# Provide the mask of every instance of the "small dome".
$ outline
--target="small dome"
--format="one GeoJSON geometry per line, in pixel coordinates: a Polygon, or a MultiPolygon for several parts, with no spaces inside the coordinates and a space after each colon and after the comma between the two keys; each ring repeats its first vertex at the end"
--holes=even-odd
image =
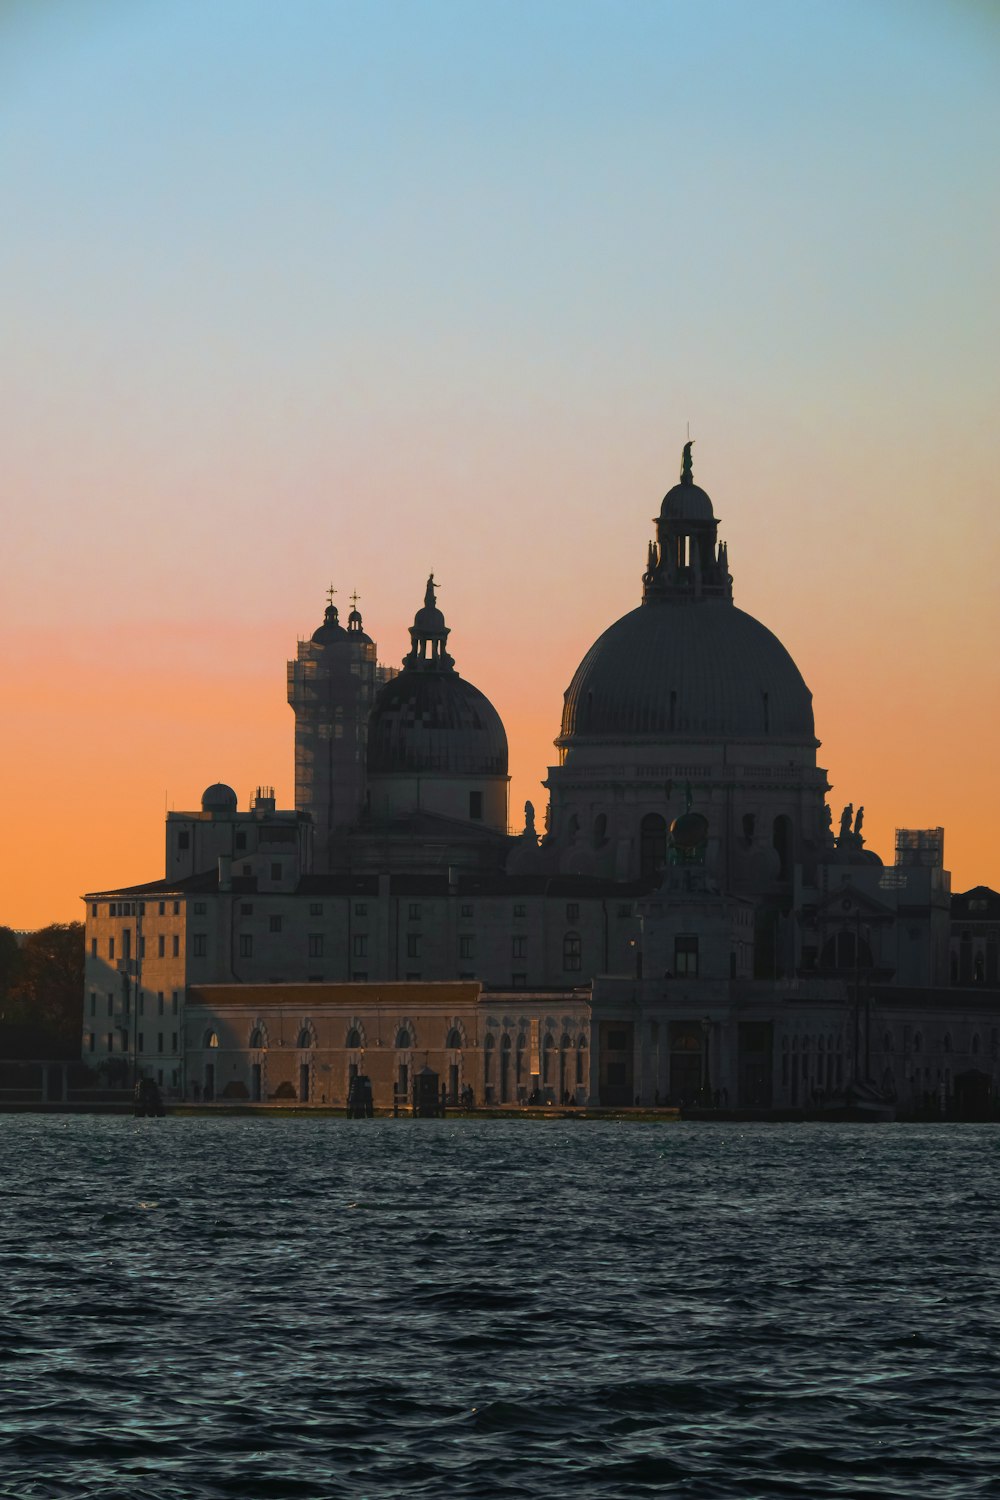
{"type": "Polygon", "coordinates": [[[681,482],[669,490],[662,501],[660,515],[662,521],[680,521],[711,522],[715,520],[713,507],[709,495],[701,488],[693,483],[681,482]]]}
{"type": "Polygon", "coordinates": [[[434,635],[446,632],[447,628],[443,614],[440,609],[435,606],[423,606],[417,612],[414,619],[414,629],[421,635],[434,635]]]}
{"type": "Polygon", "coordinates": [[[315,631],[311,638],[313,643],[324,645],[329,645],[347,640],[347,633],[339,623],[339,614],[337,608],[331,602],[326,609],[323,624],[315,631]]]}
{"type": "Polygon", "coordinates": [[[215,783],[208,787],[203,793],[201,803],[202,811],[217,815],[235,813],[238,805],[237,793],[227,784],[215,783]]]}
{"type": "Polygon", "coordinates": [[[405,670],[383,686],[376,700],[369,724],[367,764],[370,773],[437,772],[465,775],[506,776],[508,768],[508,746],[503,724],[490,701],[476,688],[453,671],[405,670]]]}

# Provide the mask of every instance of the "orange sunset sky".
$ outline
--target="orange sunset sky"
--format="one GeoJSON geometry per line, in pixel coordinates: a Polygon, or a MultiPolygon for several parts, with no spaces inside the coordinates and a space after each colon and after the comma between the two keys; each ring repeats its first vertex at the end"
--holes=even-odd
{"type": "Polygon", "coordinates": [[[529,796],[541,813],[565,687],[595,636],[638,601],[647,540],[690,424],[697,480],[712,496],[728,546],[737,602],[781,637],[811,687],[833,809],[864,803],[867,842],[891,863],[894,828],[943,826],[954,889],[1000,882],[994,785],[998,722],[998,521],[1000,24],[979,4],[635,3],[259,4],[244,0],[148,7],[80,2],[0,11],[3,322],[0,459],[3,498],[4,826],[0,922],[23,929],[82,916],[81,892],[161,875],[164,807],[195,807],[208,782],[228,780],[244,802],[260,782],[291,806],[293,717],[285,699],[285,662],[319,622],[330,582],[342,607],[355,587],[381,661],[398,666],[429,570],[435,570],[457,667],[498,706],[510,739],[514,827],[529,796]]]}

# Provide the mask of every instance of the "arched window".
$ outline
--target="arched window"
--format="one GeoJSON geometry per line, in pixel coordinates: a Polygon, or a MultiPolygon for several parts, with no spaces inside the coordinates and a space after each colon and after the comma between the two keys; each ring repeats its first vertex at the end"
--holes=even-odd
{"type": "Polygon", "coordinates": [[[460,1029],[456,1027],[452,1027],[448,1033],[446,1044],[447,1048],[454,1050],[461,1049],[463,1045],[463,1038],[460,1029]]]}
{"type": "Polygon", "coordinates": [[[643,877],[650,877],[655,875],[665,867],[667,854],[667,827],[665,819],[660,814],[650,813],[643,817],[640,830],[640,872],[643,877]]]}
{"type": "Polygon", "coordinates": [[[265,1035],[262,1027],[256,1025],[250,1034],[249,1045],[250,1049],[263,1049],[266,1045],[265,1035]]]}
{"type": "Polygon", "coordinates": [[[524,1062],[524,1058],[527,1042],[526,1037],[524,1033],[520,1033],[517,1038],[516,1054],[515,1061],[515,1079],[517,1084],[521,1083],[523,1075],[524,1062]]]}
{"type": "Polygon", "coordinates": [[[544,1039],[542,1055],[542,1084],[548,1084],[551,1079],[551,1061],[554,1048],[554,1041],[551,1035],[547,1033],[544,1039]]]}
{"type": "Polygon", "coordinates": [[[395,1040],[395,1046],[397,1050],[407,1050],[412,1048],[413,1042],[410,1030],[406,1026],[402,1026],[397,1032],[395,1040]]]}
{"type": "Polygon", "coordinates": [[[484,1084],[488,1086],[492,1085],[493,1079],[493,1064],[495,1048],[495,1038],[489,1033],[484,1040],[484,1084]]]}
{"type": "Polygon", "coordinates": [[[580,972],[582,961],[582,947],[580,935],[574,932],[569,932],[564,936],[563,945],[563,971],[568,972],[580,972]]]}
{"type": "Polygon", "coordinates": [[[363,1045],[360,1032],[357,1027],[353,1027],[348,1030],[345,1044],[348,1049],[360,1049],[363,1045]]]}
{"type": "Polygon", "coordinates": [[[779,872],[779,879],[786,880],[791,879],[793,854],[792,845],[793,841],[791,819],[786,815],[780,815],[774,819],[772,840],[774,848],[778,855],[780,863],[779,872]]]}
{"type": "Polygon", "coordinates": [[[313,1033],[311,1029],[308,1025],[302,1027],[298,1035],[297,1046],[301,1049],[307,1049],[312,1047],[314,1043],[313,1033]]]}
{"type": "Polygon", "coordinates": [[[210,1030],[205,1034],[204,1043],[205,1048],[218,1048],[220,1044],[218,1034],[214,1030],[210,1030]]]}

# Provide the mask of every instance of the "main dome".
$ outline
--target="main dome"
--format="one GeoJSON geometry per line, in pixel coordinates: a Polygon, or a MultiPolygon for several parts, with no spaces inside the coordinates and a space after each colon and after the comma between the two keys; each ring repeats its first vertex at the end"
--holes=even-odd
{"type": "Polygon", "coordinates": [[[369,725],[367,761],[369,773],[435,772],[465,775],[507,776],[508,748],[504,726],[495,708],[481,692],[455,672],[403,671],[382,688],[375,703],[369,725]]]}
{"type": "Polygon", "coordinates": [[[815,744],[812,697],[796,665],[784,646],[765,626],[724,598],[644,603],[621,618],[601,635],[579,666],[565,695],[560,744],[588,738],[706,737],[739,740],[777,739],[815,744]]]}

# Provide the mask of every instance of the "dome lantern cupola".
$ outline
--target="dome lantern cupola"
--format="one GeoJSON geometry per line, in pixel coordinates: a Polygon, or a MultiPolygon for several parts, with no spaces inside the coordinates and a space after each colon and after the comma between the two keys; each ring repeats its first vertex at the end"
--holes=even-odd
{"type": "Polygon", "coordinates": [[[328,603],[325,610],[323,624],[313,633],[312,640],[317,645],[329,645],[337,643],[346,638],[346,633],[339,622],[339,612],[333,600],[336,591],[331,584],[327,592],[328,603]]]}
{"type": "Polygon", "coordinates": [[[450,631],[445,622],[443,614],[437,606],[435,580],[432,572],[427,582],[423,607],[417,611],[413,624],[410,628],[411,650],[403,660],[404,669],[412,670],[454,671],[454,659],[447,653],[446,644],[450,631]]]}
{"type": "Polygon", "coordinates": [[[656,522],[657,542],[649,544],[647,569],[643,579],[643,603],[709,598],[732,600],[732,581],[729,575],[726,544],[717,541],[718,524],[709,495],[693,482],[692,439],[684,444],[680,480],[665,496],[656,522]]]}

